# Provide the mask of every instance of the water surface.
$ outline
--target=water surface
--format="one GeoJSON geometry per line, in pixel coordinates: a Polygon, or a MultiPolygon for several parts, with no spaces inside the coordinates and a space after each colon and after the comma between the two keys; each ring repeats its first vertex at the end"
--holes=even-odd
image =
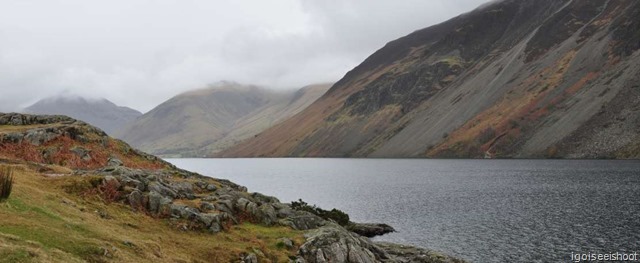
{"type": "Polygon", "coordinates": [[[350,214],[352,221],[389,223],[399,231],[376,239],[420,246],[444,252],[474,262],[532,262],[569,261],[571,252],[640,252],[640,161],[538,160],[459,160],[375,159],[170,159],[169,161],[182,168],[217,178],[223,178],[248,187],[250,191],[276,196],[284,203],[300,199],[324,208],[338,208],[350,214]]]}

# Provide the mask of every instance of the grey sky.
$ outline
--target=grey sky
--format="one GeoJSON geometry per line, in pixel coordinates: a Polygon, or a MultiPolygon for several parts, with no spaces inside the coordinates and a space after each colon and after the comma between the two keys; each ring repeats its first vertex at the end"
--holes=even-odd
{"type": "Polygon", "coordinates": [[[181,92],[224,80],[280,88],[293,88],[319,82],[336,81],[376,50],[388,42],[409,33],[474,9],[487,0],[403,0],[399,1],[345,0],[243,0],[221,1],[173,0],[119,0],[101,1],[79,0],[31,0],[9,1],[0,0],[0,111],[16,111],[44,97],[65,94],[106,98],[118,104],[144,111],[181,92]]]}

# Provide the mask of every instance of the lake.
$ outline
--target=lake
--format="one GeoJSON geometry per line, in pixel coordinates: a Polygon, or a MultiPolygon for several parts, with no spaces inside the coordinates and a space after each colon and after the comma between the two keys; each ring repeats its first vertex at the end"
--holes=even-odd
{"type": "Polygon", "coordinates": [[[430,160],[408,159],[169,159],[179,167],[213,177],[227,179],[247,187],[251,191],[274,196],[285,202],[301,199],[326,209],[337,208],[348,213],[353,221],[386,223],[392,225],[398,232],[379,237],[374,240],[409,244],[436,250],[474,262],[569,262],[572,253],[640,252],[640,161],[586,160],[430,160]]]}

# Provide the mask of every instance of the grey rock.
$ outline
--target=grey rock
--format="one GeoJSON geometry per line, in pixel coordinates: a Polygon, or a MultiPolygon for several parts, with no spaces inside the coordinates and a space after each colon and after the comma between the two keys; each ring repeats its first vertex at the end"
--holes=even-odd
{"type": "Polygon", "coordinates": [[[5,134],[2,138],[2,141],[5,142],[16,143],[20,143],[23,141],[24,137],[24,135],[19,133],[7,133],[9,134],[5,134]]]}
{"type": "Polygon", "coordinates": [[[145,191],[147,186],[146,185],[144,182],[134,179],[131,178],[127,176],[121,176],[120,179],[120,181],[122,185],[130,187],[135,188],[140,191],[145,191]]]}
{"type": "Polygon", "coordinates": [[[241,211],[246,212],[246,208],[249,203],[253,203],[247,199],[243,198],[239,198],[236,202],[236,209],[240,210],[241,211]]]}
{"type": "Polygon", "coordinates": [[[145,204],[145,199],[141,191],[137,190],[135,190],[129,194],[127,198],[128,201],[131,207],[135,209],[143,209],[147,207],[146,202],[145,204]]]}
{"type": "Polygon", "coordinates": [[[209,184],[206,186],[206,190],[212,192],[216,191],[217,189],[217,187],[213,184],[209,184]]]}
{"type": "Polygon", "coordinates": [[[193,188],[193,184],[189,182],[177,182],[179,183],[174,183],[170,185],[170,188],[177,193],[178,196],[192,200],[195,199],[194,191],[193,188]]]}
{"type": "Polygon", "coordinates": [[[251,196],[254,199],[258,202],[263,203],[280,203],[280,202],[276,197],[268,196],[258,193],[252,193],[251,196]]]}
{"type": "Polygon", "coordinates": [[[107,160],[107,166],[123,166],[124,164],[120,159],[113,157],[112,157],[107,160]]]}
{"type": "Polygon", "coordinates": [[[287,238],[280,238],[276,241],[279,243],[283,244],[285,248],[290,249],[292,249],[294,247],[294,243],[291,239],[287,238]]]}
{"type": "Polygon", "coordinates": [[[385,252],[374,245],[368,240],[347,231],[343,228],[333,223],[326,226],[310,232],[306,235],[307,240],[300,248],[298,254],[308,262],[313,263],[343,262],[366,263],[382,262],[390,258],[385,252]]]}
{"type": "Polygon", "coordinates": [[[216,201],[217,199],[217,197],[213,196],[204,196],[206,197],[202,197],[201,200],[204,201],[210,202],[212,201],[216,201]]]}
{"type": "Polygon", "coordinates": [[[175,191],[167,187],[166,187],[161,184],[157,182],[150,182],[148,186],[149,191],[154,191],[164,196],[167,196],[172,198],[174,199],[179,196],[178,195],[175,191]]]}
{"type": "Polygon", "coordinates": [[[430,250],[403,245],[384,242],[379,242],[374,244],[386,252],[391,260],[395,262],[404,263],[463,263],[464,261],[460,259],[455,258],[436,252],[430,250]]]}
{"type": "Polygon", "coordinates": [[[121,187],[121,183],[120,182],[116,177],[112,176],[105,176],[103,182],[106,184],[112,184],[115,186],[113,187],[119,188],[121,187]]]}
{"type": "Polygon", "coordinates": [[[259,220],[265,225],[271,225],[277,222],[277,217],[276,212],[272,205],[268,204],[263,204],[258,208],[259,212],[257,216],[259,216],[258,220],[259,220]]]}
{"type": "Polygon", "coordinates": [[[82,147],[76,146],[72,148],[69,150],[77,156],[86,161],[87,161],[91,160],[91,156],[89,155],[90,151],[82,147]]]}
{"type": "Polygon", "coordinates": [[[208,183],[203,181],[199,181],[194,183],[198,188],[202,189],[206,189],[206,188],[208,184],[208,183]]]}
{"type": "Polygon", "coordinates": [[[256,254],[252,253],[250,253],[245,257],[243,258],[242,262],[245,263],[258,263],[258,259],[256,254]]]}
{"type": "Polygon", "coordinates": [[[208,211],[215,210],[215,205],[212,204],[208,202],[201,202],[200,205],[200,209],[204,211],[208,211]]]}
{"type": "Polygon", "coordinates": [[[395,232],[394,228],[386,224],[362,223],[358,223],[350,222],[346,229],[365,237],[371,237],[380,236],[389,233],[395,232]]]}
{"type": "Polygon", "coordinates": [[[171,212],[170,206],[173,200],[167,197],[163,196],[157,192],[153,191],[152,190],[149,194],[149,199],[148,208],[150,212],[160,215],[169,215],[171,212]]]}
{"type": "Polygon", "coordinates": [[[233,213],[233,205],[232,201],[228,200],[219,200],[215,205],[217,210],[223,211],[229,213],[233,213]]]}
{"type": "Polygon", "coordinates": [[[279,220],[277,223],[284,226],[288,226],[294,229],[299,230],[306,230],[315,229],[324,226],[328,222],[319,217],[310,213],[302,211],[294,211],[292,215],[286,218],[279,220]]]}

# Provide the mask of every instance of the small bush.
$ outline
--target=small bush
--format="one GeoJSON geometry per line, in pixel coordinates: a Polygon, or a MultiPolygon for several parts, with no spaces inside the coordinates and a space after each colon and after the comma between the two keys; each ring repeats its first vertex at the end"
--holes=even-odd
{"type": "Polygon", "coordinates": [[[0,201],[7,199],[10,195],[12,190],[13,182],[13,172],[11,168],[7,167],[1,167],[0,170],[0,201]]]}
{"type": "Polygon", "coordinates": [[[349,215],[342,211],[335,208],[329,211],[320,208],[314,205],[310,205],[301,199],[297,201],[293,201],[290,206],[295,210],[306,211],[316,215],[326,220],[332,220],[341,225],[344,226],[348,225],[350,221],[349,215]]]}

